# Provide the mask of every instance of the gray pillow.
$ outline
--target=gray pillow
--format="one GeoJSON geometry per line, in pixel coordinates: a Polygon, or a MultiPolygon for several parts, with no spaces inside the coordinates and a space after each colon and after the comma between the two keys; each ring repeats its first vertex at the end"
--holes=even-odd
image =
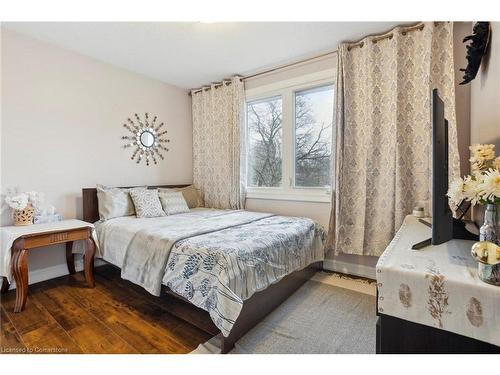
{"type": "Polygon", "coordinates": [[[201,192],[200,190],[194,187],[194,185],[190,185],[183,188],[160,188],[158,192],[182,192],[184,198],[189,208],[204,207],[204,203],[201,192]]]}
{"type": "Polygon", "coordinates": [[[134,204],[136,212],[136,216],[139,218],[148,218],[166,216],[165,212],[162,209],[162,207],[157,190],[137,190],[129,192],[134,204]]]}
{"type": "Polygon", "coordinates": [[[133,190],[145,190],[147,187],[128,188],[130,189],[112,187],[108,187],[101,185],[97,185],[98,208],[100,220],[106,220],[118,217],[135,215],[135,210],[134,205],[130,196],[129,192],[133,190]]]}
{"type": "Polygon", "coordinates": [[[182,192],[166,192],[164,191],[159,193],[159,197],[164,211],[167,215],[171,215],[176,214],[189,212],[189,208],[183,195],[182,192]]]}

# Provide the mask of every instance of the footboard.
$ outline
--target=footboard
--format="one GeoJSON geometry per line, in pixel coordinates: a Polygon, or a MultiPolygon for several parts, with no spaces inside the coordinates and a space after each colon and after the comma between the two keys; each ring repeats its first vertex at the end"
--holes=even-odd
{"type": "Polygon", "coordinates": [[[220,334],[221,342],[221,354],[227,353],[234,348],[234,343],[260,322],[266,316],[270,313],[282,303],[308,280],[319,270],[322,269],[322,261],[311,265],[301,270],[295,272],[285,277],[277,283],[271,285],[263,291],[256,293],[249,299],[244,301],[242,310],[231,331],[230,335],[227,338],[220,334]]]}

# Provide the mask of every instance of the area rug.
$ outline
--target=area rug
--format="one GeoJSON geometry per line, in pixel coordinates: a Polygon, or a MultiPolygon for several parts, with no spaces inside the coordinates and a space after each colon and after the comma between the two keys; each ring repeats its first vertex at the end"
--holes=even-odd
{"type": "MultiPolygon", "coordinates": [[[[370,294],[332,285],[328,283],[311,280],[307,282],[281,305],[236,343],[235,348],[229,353],[234,354],[260,354],[343,353],[375,353],[375,326],[376,322],[375,307],[375,296],[370,294]]],[[[211,354],[220,353],[219,339],[215,337],[199,346],[192,354],[211,354]]]]}

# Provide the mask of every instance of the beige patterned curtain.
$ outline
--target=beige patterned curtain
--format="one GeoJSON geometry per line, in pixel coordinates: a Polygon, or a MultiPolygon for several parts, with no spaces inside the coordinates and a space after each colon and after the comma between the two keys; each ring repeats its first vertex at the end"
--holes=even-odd
{"type": "Polygon", "coordinates": [[[337,94],[336,174],[328,242],[328,247],[336,253],[380,256],[402,223],[405,216],[410,213],[415,205],[422,205],[429,213],[431,197],[431,144],[432,140],[431,119],[431,90],[436,87],[445,102],[445,115],[449,122],[450,158],[450,177],[459,175],[459,163],[455,111],[452,23],[425,23],[423,29],[404,32],[404,28],[396,28],[391,31],[392,37],[374,41],[374,37],[364,38],[362,46],[349,47],[346,43],[339,47],[337,94]]]}
{"type": "Polygon", "coordinates": [[[244,207],[244,188],[241,182],[246,180],[240,175],[244,174],[244,163],[241,163],[244,137],[240,135],[243,128],[241,123],[243,119],[244,87],[240,77],[235,77],[230,81],[224,81],[221,86],[212,85],[209,90],[206,89],[192,94],[193,148],[193,176],[195,186],[202,190],[206,207],[239,209],[244,207]]]}

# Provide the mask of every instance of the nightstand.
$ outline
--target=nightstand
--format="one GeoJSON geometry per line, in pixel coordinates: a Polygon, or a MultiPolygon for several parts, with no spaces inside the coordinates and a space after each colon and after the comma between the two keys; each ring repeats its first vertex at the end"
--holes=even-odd
{"type": "MultiPolygon", "coordinates": [[[[10,246],[10,265],[14,279],[16,283],[16,299],[14,312],[21,312],[24,308],[26,303],[28,291],[28,251],[42,247],[64,243],[66,244],[66,259],[69,273],[74,275],[75,271],[73,248],[73,241],[83,240],[85,244],[84,259],[84,272],[86,281],[89,287],[93,288],[95,284],[93,273],[93,265],[96,246],[93,236],[93,225],[86,222],[78,220],[64,220],[64,221],[20,227],[13,226],[0,228],[2,235],[2,246],[10,246]]],[[[2,294],[8,291],[9,285],[8,279],[4,275],[1,290],[2,294]]],[[[2,254],[3,260],[7,258],[3,256],[9,254],[2,254]]],[[[1,251],[9,251],[2,248],[1,251]]]]}

